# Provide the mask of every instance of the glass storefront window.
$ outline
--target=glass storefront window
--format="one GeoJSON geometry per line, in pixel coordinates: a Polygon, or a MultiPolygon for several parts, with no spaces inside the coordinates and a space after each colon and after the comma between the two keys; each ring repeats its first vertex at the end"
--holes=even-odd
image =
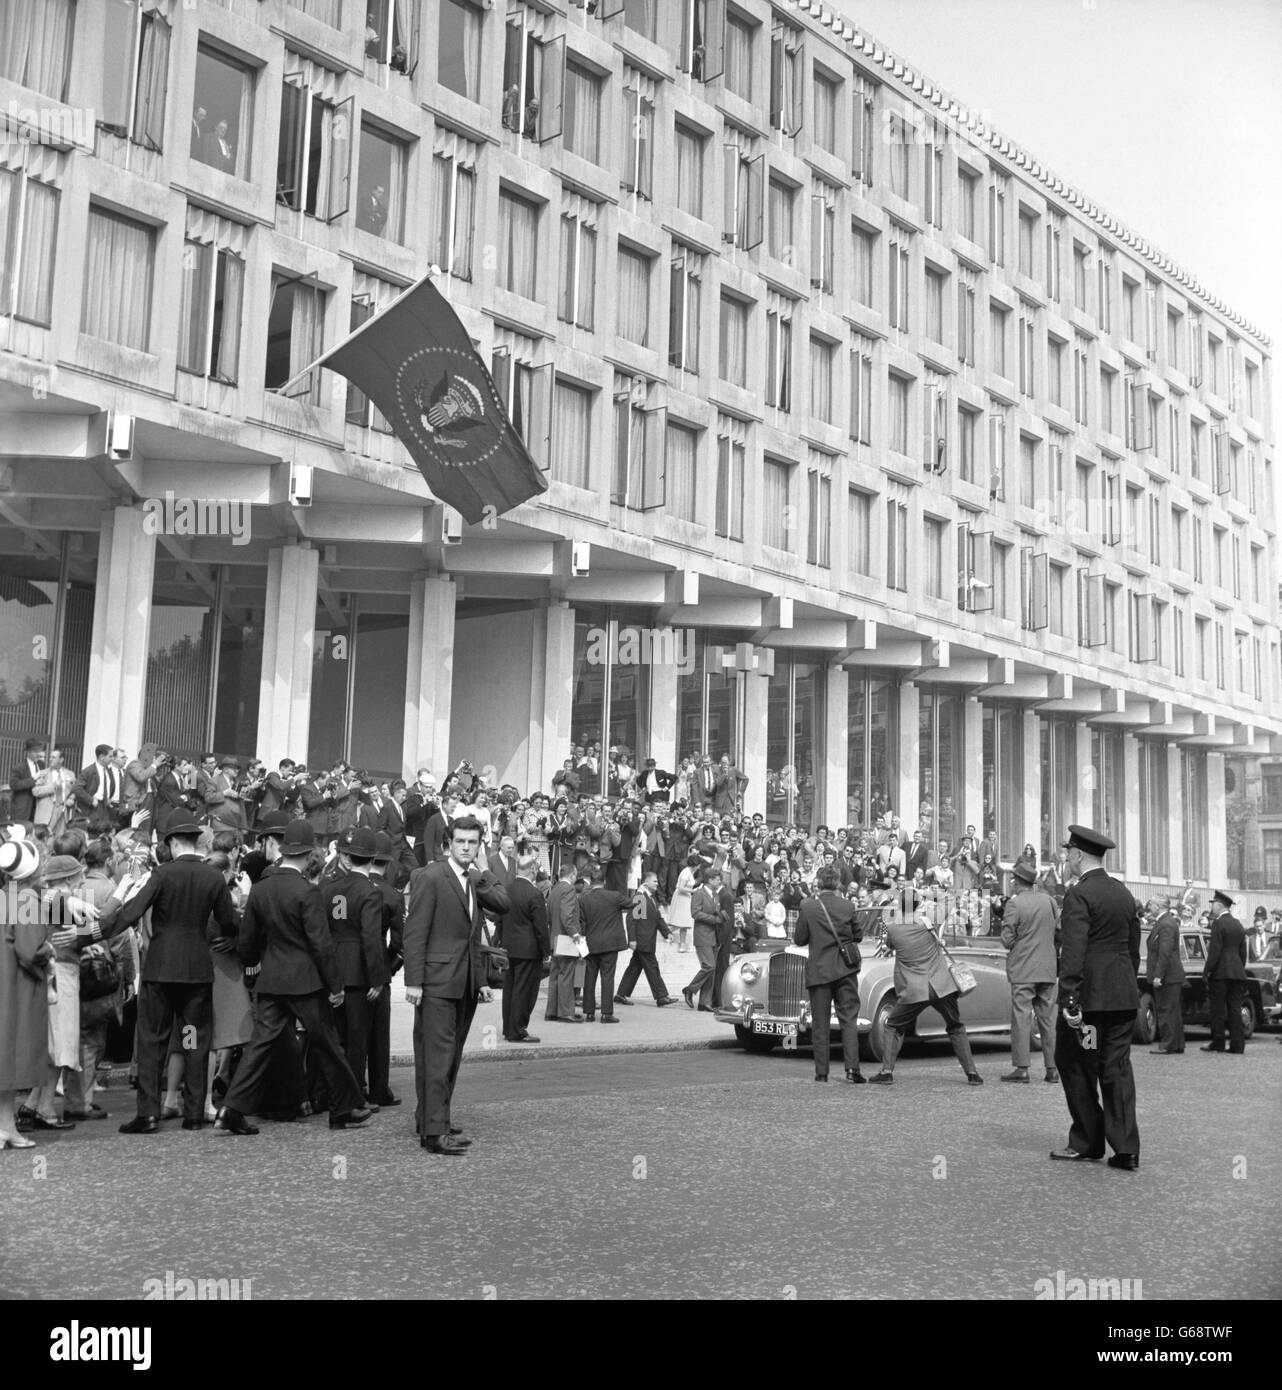
{"type": "MultiPolygon", "coordinates": [[[[983,817],[985,827],[995,827],[999,856],[1006,861],[1014,861],[1023,850],[1023,764],[1022,723],[1019,708],[984,703],[982,713],[983,747],[982,757],[983,817]]],[[[1043,843],[1042,859],[1049,853],[1043,843]]]]}
{"type": "Polygon", "coordinates": [[[823,799],[823,742],[819,732],[823,718],[823,668],[815,663],[788,660],[776,651],[774,674],[769,678],[767,701],[767,756],[766,819],[770,825],[797,825],[811,832],[821,818],[823,799]]]}
{"type": "Polygon", "coordinates": [[[1113,839],[1117,845],[1110,868],[1119,870],[1125,862],[1124,824],[1125,802],[1125,771],[1121,731],[1092,729],[1091,735],[1092,757],[1092,826],[1113,839]]]}
{"type": "Polygon", "coordinates": [[[1067,826],[1075,820],[1074,789],[1077,775],[1076,758],[1076,728],[1071,720],[1038,717],[1041,772],[1041,850],[1043,860],[1049,863],[1067,835],[1067,826]]]}
{"type": "MultiPolygon", "coordinates": [[[[953,841],[956,829],[956,807],[961,804],[965,778],[964,699],[962,695],[924,688],[919,691],[919,717],[918,776],[919,806],[900,813],[904,827],[922,828],[929,843],[935,843],[941,836],[953,841]],[[954,835],[950,836],[941,827],[941,821],[953,823],[954,835]]],[[[984,834],[991,829],[986,824],[984,834]]]]}
{"type": "Polygon", "coordinates": [[[1140,740],[1138,745],[1139,763],[1140,875],[1166,878],[1169,871],[1168,833],[1169,804],[1166,745],[1160,741],[1140,740]]]}
{"type": "Polygon", "coordinates": [[[896,773],[898,686],[894,681],[876,677],[860,678],[852,674],[848,683],[847,737],[848,741],[847,777],[847,805],[849,824],[867,829],[892,807],[896,773]]]}
{"type": "Polygon", "coordinates": [[[216,614],[208,600],[174,601],[152,598],[142,742],[153,742],[178,757],[198,758],[206,746],[210,711],[210,693],[213,681],[213,655],[216,614]]]}
{"type": "Polygon", "coordinates": [[[571,736],[577,759],[580,747],[589,766],[579,768],[581,794],[604,794],[608,788],[599,781],[608,761],[610,746],[626,751],[633,768],[647,756],[650,743],[650,665],[643,659],[620,659],[644,654],[644,646],[620,641],[620,633],[647,628],[648,617],[639,610],[584,605],[576,610],[571,736]]]}
{"type": "Polygon", "coordinates": [[[1181,749],[1181,762],[1183,793],[1183,874],[1186,879],[1205,881],[1208,875],[1207,761],[1205,751],[1181,749]]]}

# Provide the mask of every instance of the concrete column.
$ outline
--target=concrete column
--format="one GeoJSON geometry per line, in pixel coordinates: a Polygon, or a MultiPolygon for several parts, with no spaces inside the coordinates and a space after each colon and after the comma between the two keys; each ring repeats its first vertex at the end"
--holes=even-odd
{"type": "Polygon", "coordinates": [[[1023,709],[1020,718],[1022,729],[1023,818],[1024,828],[1019,849],[1025,843],[1032,843],[1037,850],[1040,864],[1042,853],[1041,814],[1041,776],[1040,743],[1037,717],[1034,710],[1023,709]]]}
{"type": "Polygon", "coordinates": [[[547,606],[543,625],[542,682],[534,681],[531,688],[532,697],[531,728],[538,722],[540,738],[539,762],[535,765],[532,741],[531,763],[541,774],[540,788],[550,790],[552,777],[570,754],[572,745],[571,732],[575,616],[572,608],[562,600],[547,606]]]}
{"type": "Polygon", "coordinates": [[[965,773],[960,804],[956,806],[956,823],[952,848],[960,841],[968,824],[974,824],[981,839],[986,831],[983,809],[983,709],[981,701],[976,697],[967,697],[963,705],[964,765],[965,773]]]}
{"type": "MultiPolygon", "coordinates": [[[[656,661],[649,669],[650,694],[649,749],[635,749],[635,765],[643,768],[645,757],[653,757],[660,769],[675,771],[677,764],[677,717],[679,669],[675,663],[668,661],[656,661]]],[[[693,643],[691,643],[691,660],[693,660],[693,643]]]]}
{"type": "Polygon", "coordinates": [[[1165,745],[1167,776],[1167,807],[1168,879],[1172,885],[1182,885],[1186,874],[1184,859],[1184,791],[1181,770],[1180,749],[1172,740],[1165,745]]]}
{"type": "Polygon", "coordinates": [[[899,686],[898,753],[892,789],[894,800],[891,810],[900,817],[902,827],[910,832],[916,828],[920,801],[918,772],[919,740],[919,688],[909,680],[899,686]]]}
{"type": "Polygon", "coordinates": [[[742,772],[749,778],[744,797],[744,810],[748,815],[766,812],[767,755],[768,677],[749,672],[744,675],[745,688],[742,772]]]}
{"type": "Polygon", "coordinates": [[[822,808],[823,819],[832,829],[849,823],[848,796],[848,711],[849,677],[845,667],[833,666],[825,670],[824,726],[824,802],[822,808]]]}
{"type": "Polygon", "coordinates": [[[1119,844],[1122,853],[1116,857],[1124,867],[1128,878],[1140,878],[1140,859],[1141,837],[1139,795],[1139,750],[1136,736],[1124,731],[1122,739],[1125,797],[1119,844]]]}
{"type": "Polygon", "coordinates": [[[142,739],[155,552],[155,534],[144,527],[144,512],[121,505],[103,517],[100,534],[83,749],[91,751],[98,742],[109,742],[136,754],[142,739]]]}
{"type": "Polygon", "coordinates": [[[319,552],[306,545],[287,545],[270,550],[266,588],[257,744],[258,754],[271,769],[285,756],[302,762],[308,757],[311,689],[315,641],[315,622],[319,568],[319,552]]]}
{"type": "Polygon", "coordinates": [[[1212,890],[1228,882],[1229,873],[1226,804],[1224,789],[1224,773],[1225,757],[1222,753],[1207,752],[1207,805],[1205,809],[1194,807],[1186,808],[1193,817],[1204,813],[1206,817],[1208,845],[1208,881],[1212,890]]]}
{"type": "Polygon", "coordinates": [[[456,585],[450,578],[432,575],[418,575],[411,581],[410,616],[406,686],[403,769],[408,782],[420,766],[430,768],[439,781],[451,770],[449,759],[449,737],[453,673],[454,624],[456,585]]]}

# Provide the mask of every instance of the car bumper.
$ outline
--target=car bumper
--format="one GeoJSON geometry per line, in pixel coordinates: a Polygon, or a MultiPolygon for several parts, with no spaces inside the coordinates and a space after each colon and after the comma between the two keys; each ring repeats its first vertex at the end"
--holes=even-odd
{"type": "MultiPolygon", "coordinates": [[[[789,1017],[773,1015],[761,1008],[748,1004],[738,1009],[721,1007],[715,1011],[716,1021],[741,1027],[764,1036],[784,1036],[810,1033],[810,1021],[807,1015],[804,1023],[796,1016],[789,1017]]],[[[871,1020],[861,1015],[858,1021],[858,1032],[868,1033],[872,1026],[871,1020]]],[[[830,1031],[839,1032],[841,1026],[834,1012],[830,1017],[830,1031]]]]}

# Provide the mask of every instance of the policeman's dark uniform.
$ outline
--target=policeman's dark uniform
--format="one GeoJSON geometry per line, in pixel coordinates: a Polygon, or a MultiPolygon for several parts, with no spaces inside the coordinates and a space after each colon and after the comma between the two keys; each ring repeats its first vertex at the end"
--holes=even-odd
{"type": "MultiPolygon", "coordinates": [[[[379,831],[376,836],[378,851],[374,863],[384,867],[384,876],[371,876],[371,881],[381,894],[383,902],[382,929],[389,979],[395,976],[403,964],[404,897],[385,876],[394,869],[398,851],[393,838],[388,832],[379,831]]],[[[394,1106],[402,1103],[390,1090],[390,1046],[391,994],[390,987],[383,990],[373,1004],[368,1045],[369,1087],[370,1100],[381,1106],[394,1106]]]]}
{"type": "MultiPolygon", "coordinates": [[[[1098,1159],[1104,1156],[1105,1140],[1121,1161],[1117,1166],[1138,1166],[1139,1144],[1130,1048],[1139,999],[1137,982],[1140,938],[1140,907],[1131,893],[1101,868],[1088,871],[1065,894],[1060,926],[1059,993],[1062,1011],[1057,1024],[1055,1059],[1072,1121],[1067,1149],[1050,1155],[1054,1158],[1098,1159]],[[1064,1014],[1079,1011],[1083,1017],[1080,1031],[1068,1025],[1064,1014]]],[[[1067,845],[1100,857],[1116,845],[1111,839],[1085,827],[1070,826],[1067,845]]]]}
{"type": "Polygon", "coordinates": [[[1245,1033],[1242,1012],[1248,974],[1246,969],[1247,951],[1245,932],[1241,923],[1232,913],[1233,900],[1221,890],[1214,893],[1212,901],[1226,908],[1212,923],[1204,971],[1207,984],[1211,1041],[1201,1049],[1207,1051],[1223,1051],[1226,1019],[1229,1037],[1229,1052],[1241,1054],[1245,1049],[1245,1033]]]}

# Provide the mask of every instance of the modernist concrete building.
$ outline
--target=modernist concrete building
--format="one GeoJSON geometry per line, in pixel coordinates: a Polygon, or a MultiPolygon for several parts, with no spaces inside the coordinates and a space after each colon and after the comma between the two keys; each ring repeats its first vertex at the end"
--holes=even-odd
{"type": "Polygon", "coordinates": [[[1219,882],[1227,872],[1224,759],[1277,752],[1282,728],[1269,340],[1169,259],[824,5],[758,0],[224,0],[10,0],[0,18],[0,100],[11,136],[0,152],[0,734],[7,768],[28,734],[51,736],[79,761],[96,741],[351,762],[394,773],[471,758],[522,787],[545,787],[574,742],[619,743],[666,766],[693,748],[732,755],[749,778],[745,804],[779,822],[860,822],[887,803],[914,824],[924,802],[940,836],[993,827],[1003,856],[1049,847],[1073,819],[1108,827],[1132,882],[1219,882]],[[550,479],[543,497],[471,528],[441,507],[362,397],[328,371],[276,389],[433,265],[550,479]]]}

